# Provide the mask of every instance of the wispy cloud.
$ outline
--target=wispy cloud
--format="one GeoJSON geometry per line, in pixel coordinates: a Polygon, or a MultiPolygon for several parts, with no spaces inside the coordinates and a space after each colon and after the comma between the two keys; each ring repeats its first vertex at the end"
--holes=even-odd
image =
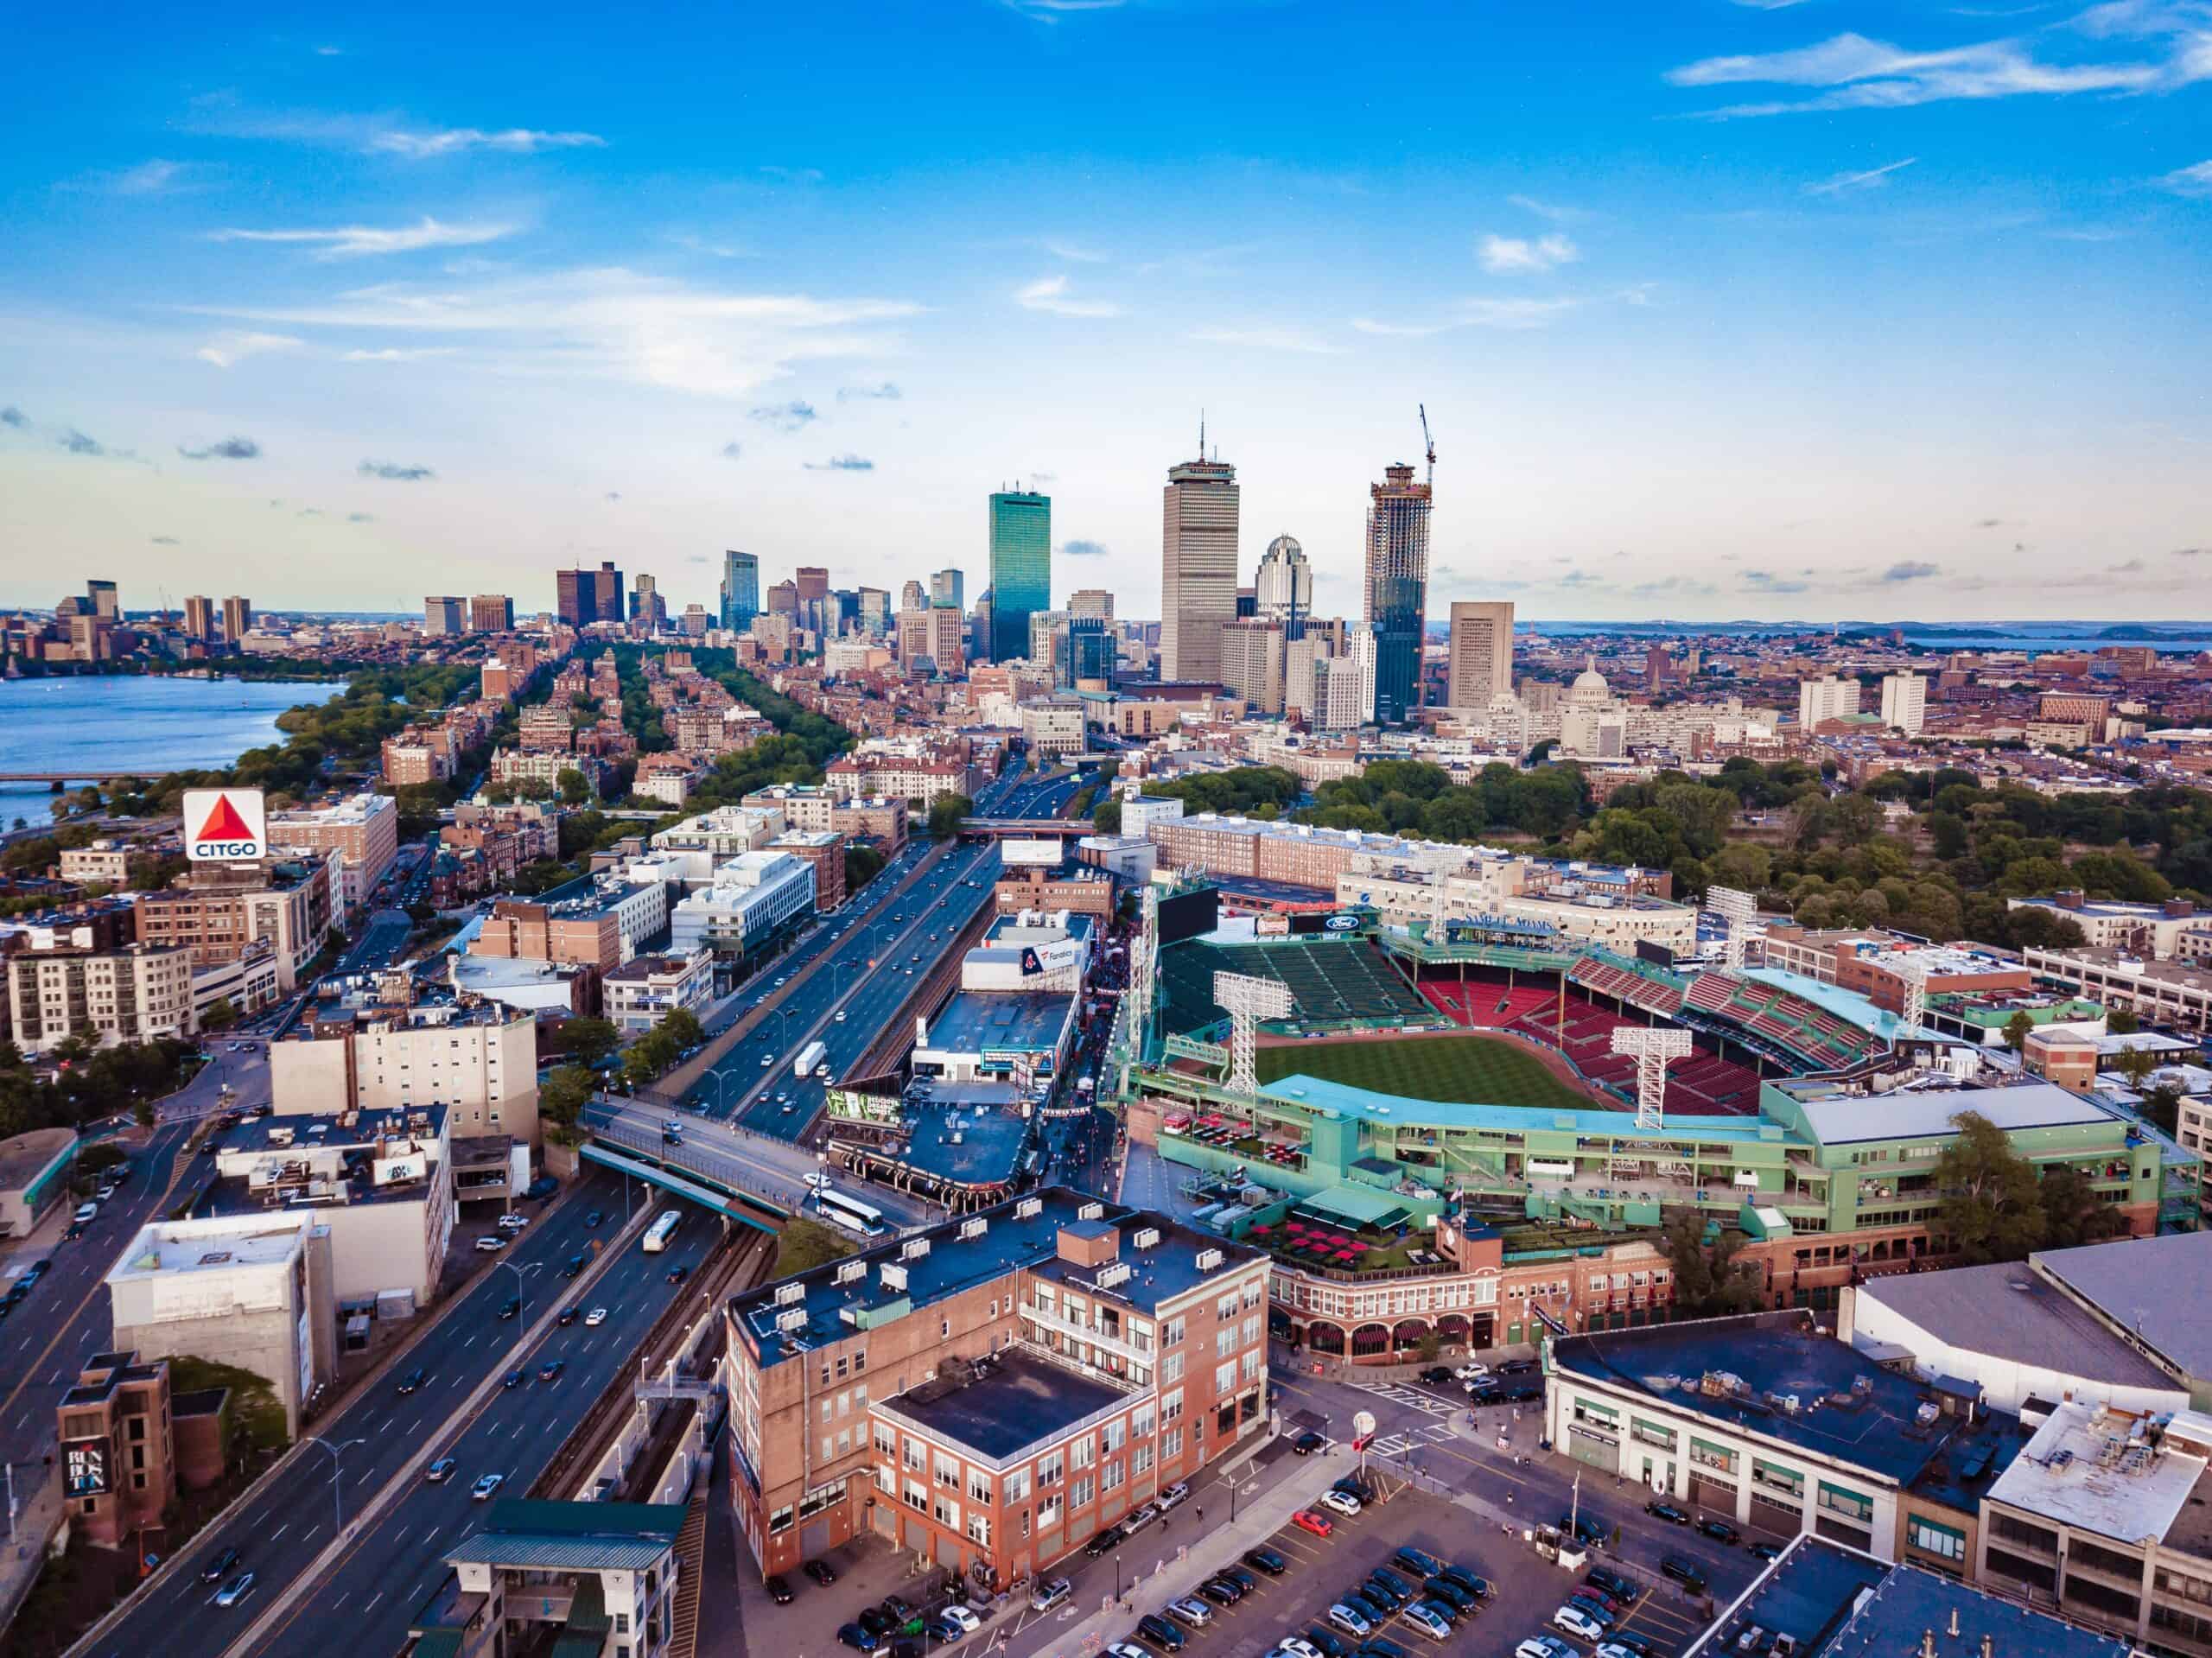
{"type": "Polygon", "coordinates": [[[821,169],[810,167],[795,168],[779,165],[762,165],[757,170],[763,175],[780,182],[808,186],[817,185],[823,181],[824,175],[821,169]]]}
{"type": "Polygon", "coordinates": [[[1811,584],[1801,579],[1783,576],[1772,572],[1763,570],[1747,570],[1742,573],[1746,588],[1761,594],[1794,594],[1805,593],[1810,589],[1811,584]]]}
{"type": "Polygon", "coordinates": [[[1743,8],[1766,10],[1785,10],[1804,3],[1804,0],[1732,0],[1732,3],[1743,8]]]}
{"type": "Polygon", "coordinates": [[[374,515],[363,511],[353,511],[346,514],[346,521],[350,524],[368,524],[375,521],[374,515]]]}
{"type": "Polygon", "coordinates": [[[340,361],[360,363],[402,363],[451,355],[454,347],[389,347],[374,349],[359,348],[342,353],[340,361]]]}
{"type": "Polygon", "coordinates": [[[1839,174],[1820,181],[1808,183],[1802,187],[1802,194],[1811,196],[1830,196],[1886,187],[1891,175],[1916,163],[1917,157],[1909,157],[1868,169],[1839,174]]]}
{"type": "Polygon", "coordinates": [[[1109,549],[1106,544],[1095,540],[1084,538],[1073,538],[1062,542],[1059,550],[1062,556],[1074,557],[1103,557],[1109,555],[1109,549]]]}
{"type": "Polygon", "coordinates": [[[428,466],[412,465],[365,460],[357,469],[359,475],[390,481],[414,482],[433,480],[436,473],[428,466]]]}
{"type": "Polygon", "coordinates": [[[91,191],[122,197],[143,197],[173,194],[202,187],[211,170],[192,163],[156,157],[124,168],[92,172],[64,183],[63,189],[91,191]]]}
{"type": "Polygon", "coordinates": [[[1047,24],[1057,24],[1065,17],[1074,15],[1119,10],[1128,0],[1000,0],[1007,9],[1033,21],[1047,24]]]}
{"type": "Polygon", "coordinates": [[[1900,561],[1891,565],[1881,575],[1880,581],[1885,584],[1897,584],[1926,579],[1940,575],[1940,567],[1935,563],[1923,561],[1900,561]]]}
{"type": "Polygon", "coordinates": [[[1576,296],[1557,296],[1549,298],[1471,299],[1459,302],[1446,316],[1432,323],[1402,323],[1362,317],[1354,318],[1351,326],[1360,333],[1380,337],[1421,338],[1470,327],[1515,331],[1545,327],[1582,303],[1576,296]]]}
{"type": "Polygon", "coordinates": [[[29,425],[29,417],[17,407],[11,404],[0,408],[0,425],[22,429],[29,425]]]}
{"type": "Polygon", "coordinates": [[[736,440],[724,443],[719,452],[721,458],[731,461],[740,460],[742,454],[742,447],[736,440]]]}
{"type": "Polygon", "coordinates": [[[262,453],[259,444],[250,437],[234,435],[196,447],[189,442],[177,445],[177,454],[183,458],[194,461],[214,459],[231,460],[248,460],[258,458],[262,453]]]}
{"type": "Polygon", "coordinates": [[[1543,272],[1580,258],[1580,249],[1564,234],[1554,233],[1534,238],[1513,238],[1486,233],[1478,244],[1477,257],[1484,270],[1496,274],[1543,272]]]}
{"type": "Polygon", "coordinates": [[[192,311],[260,324],[344,331],[354,340],[380,334],[395,344],[448,346],[466,340],[472,357],[493,372],[537,377],[602,378],[720,397],[744,397],[789,376],[798,363],[814,359],[880,360],[901,344],[881,327],[918,314],[922,307],[904,300],[734,291],[605,267],[531,273],[451,273],[433,283],[387,282],[285,304],[186,308],[192,311]]]}
{"type": "Polygon", "coordinates": [[[604,493],[603,499],[609,504],[620,502],[623,498],[620,492],[610,491],[604,493]]]}
{"type": "Polygon", "coordinates": [[[388,228],[357,226],[323,229],[253,230],[226,228],[210,232],[210,240],[307,246],[320,259],[337,259],[412,252],[429,249],[480,245],[513,235],[519,227],[512,224],[445,224],[426,215],[417,225],[388,228]]]}
{"type": "Polygon", "coordinates": [[[103,456],[107,453],[105,447],[96,439],[73,428],[66,428],[56,439],[59,447],[73,454],[93,457],[103,456]]]}
{"type": "Polygon", "coordinates": [[[2163,176],[2159,182],[2163,187],[2178,194],[2193,197],[2212,195],[2212,159],[2179,168],[2163,176]]]}
{"type": "Polygon", "coordinates": [[[1573,224],[1584,221],[1591,216],[1587,211],[1580,208],[1547,201],[1522,194],[1514,194],[1506,198],[1510,203],[1539,217],[1557,224],[1573,224]]]}
{"type": "Polygon", "coordinates": [[[2153,7],[2126,3],[2119,7],[2095,7],[2075,19],[2077,32],[2103,37],[2124,33],[2162,43],[2160,55],[2110,61],[2054,61],[2037,56],[2035,48],[2018,40],[2005,39],[1918,52],[1852,33],[1840,34],[1812,46],[1774,53],[1710,57],[1670,71],[1665,78],[1675,86],[1696,88],[1732,85],[1766,85],[1813,89],[1812,96],[1732,105],[1703,112],[1712,118],[1746,118],[1815,111],[1905,107],[1942,101],[2101,92],[2127,96],[2168,89],[2212,77],[2212,29],[2198,0],[2169,0],[2153,7]],[[2134,19],[2134,26],[2123,29],[2117,14],[2134,19]]]}
{"type": "Polygon", "coordinates": [[[1054,238],[1047,238],[1041,244],[1044,250],[1054,257],[1071,263],[1097,264],[1108,263],[1111,256],[1107,252],[1089,245],[1054,238]]]}
{"type": "Polygon", "coordinates": [[[1069,278],[1065,274],[1038,279],[1016,292],[1016,302],[1027,309],[1071,318],[1110,318],[1121,314],[1121,306],[1110,302],[1077,298],[1069,294],[1069,278]]]}
{"type": "Polygon", "coordinates": [[[552,131],[520,128],[491,130],[475,128],[460,128],[423,131],[389,130],[372,135],[365,147],[372,153],[393,155],[413,160],[436,158],[480,149],[512,154],[532,154],[543,150],[605,147],[606,140],[598,135],[580,131],[552,131]]]}
{"type": "Polygon", "coordinates": [[[194,353],[197,359],[226,371],[250,357],[297,349],[304,342],[296,336],[251,331],[226,331],[194,353]]]}
{"type": "Polygon", "coordinates": [[[798,431],[818,418],[817,412],[810,403],[795,400],[781,404],[756,407],[748,411],[748,418],[782,432],[790,433],[798,431]]]}
{"type": "Polygon", "coordinates": [[[1305,354],[1338,354],[1342,349],[1315,334],[1292,327],[1211,327],[1193,331],[1186,337],[1194,341],[1267,351],[1305,354]]]}
{"type": "Polygon", "coordinates": [[[676,232],[667,238],[674,245],[688,251],[721,259],[729,259],[752,257],[752,251],[742,245],[732,242],[710,240],[691,232],[676,232]]]}
{"type": "Polygon", "coordinates": [[[149,537],[151,544],[164,546],[176,546],[181,544],[178,537],[164,535],[149,537]]]}
{"type": "Polygon", "coordinates": [[[874,462],[869,459],[855,454],[849,453],[833,456],[821,462],[804,462],[805,469],[842,472],[867,472],[874,470],[874,462]]]}
{"type": "Polygon", "coordinates": [[[904,397],[901,388],[894,383],[885,381],[871,385],[850,385],[840,388],[836,395],[838,402],[861,401],[899,401],[904,397]]]}

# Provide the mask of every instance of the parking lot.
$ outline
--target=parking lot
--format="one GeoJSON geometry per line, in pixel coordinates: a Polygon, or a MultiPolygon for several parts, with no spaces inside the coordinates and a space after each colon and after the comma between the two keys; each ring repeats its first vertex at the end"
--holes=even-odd
{"type": "MultiPolygon", "coordinates": [[[[1262,1547],[1282,1558],[1279,1576],[1246,1560],[1244,1569],[1257,1585],[1231,1606],[1207,1602],[1207,1622],[1198,1628],[1176,1619],[1184,1658],[1262,1658],[1287,1636],[1308,1640],[1327,1655],[1332,1648],[1313,1631],[1332,1637],[1345,1655],[1362,1644],[1388,1658],[1391,1648],[1414,1658],[1438,1649],[1483,1658],[1509,1658],[1522,1641],[1541,1632],[1581,1578],[1540,1558],[1518,1530],[1510,1535],[1446,1498],[1398,1482],[1370,1466],[1378,1500],[1350,1516],[1318,1510],[1329,1524],[1328,1535],[1318,1535],[1293,1521],[1264,1535],[1239,1532],[1240,1553],[1262,1547]],[[1492,1591],[1440,1642],[1397,1609],[1363,1635],[1330,1623],[1329,1609],[1380,1566],[1390,1570],[1418,1591],[1421,1580],[1390,1558],[1406,1544],[1486,1581],[1492,1591]]],[[[1690,1604],[1668,1585],[1631,1571],[1643,1592],[1620,1613],[1615,1629],[1647,1644],[1653,1658],[1675,1658],[1704,1626],[1690,1604]]],[[[1201,1567],[1172,1561],[1128,1596],[1129,1614],[1117,1620],[1107,1640],[1128,1642],[1155,1655],[1173,1648],[1137,1631],[1136,1617],[1178,1593],[1194,1591],[1201,1567]]],[[[1065,1642],[1037,1642],[1039,1625],[1051,1625],[1058,1614],[1026,1614],[1012,1635],[1014,1650],[1058,1655],[1065,1642]]],[[[1586,1658],[1595,1642],[1567,1639],[1567,1647],[1586,1658]]],[[[1591,1556],[1593,1566],[1610,1560],[1599,1551],[1591,1556]]]]}

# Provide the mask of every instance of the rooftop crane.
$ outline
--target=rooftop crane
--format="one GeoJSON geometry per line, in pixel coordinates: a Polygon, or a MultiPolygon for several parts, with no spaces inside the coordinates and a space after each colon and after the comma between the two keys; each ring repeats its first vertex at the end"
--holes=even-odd
{"type": "Polygon", "coordinates": [[[1433,492],[1433,469],[1436,458],[1436,453],[1426,416],[1425,403],[1419,405],[1421,422],[1423,432],[1427,470],[1426,484],[1433,492]]]}

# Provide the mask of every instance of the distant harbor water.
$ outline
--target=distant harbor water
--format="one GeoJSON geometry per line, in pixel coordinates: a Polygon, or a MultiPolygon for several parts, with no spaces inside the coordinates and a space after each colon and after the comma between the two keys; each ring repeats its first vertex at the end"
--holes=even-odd
{"type": "MultiPolygon", "coordinates": [[[[276,718],[291,706],[325,700],[342,687],[323,683],[211,680],[150,676],[54,677],[0,682],[0,773],[64,772],[74,765],[96,772],[133,771],[153,778],[173,771],[226,766],[247,750],[283,740],[276,718]]],[[[0,783],[0,826],[22,816],[35,823],[48,820],[51,790],[44,784],[0,783]]]]}

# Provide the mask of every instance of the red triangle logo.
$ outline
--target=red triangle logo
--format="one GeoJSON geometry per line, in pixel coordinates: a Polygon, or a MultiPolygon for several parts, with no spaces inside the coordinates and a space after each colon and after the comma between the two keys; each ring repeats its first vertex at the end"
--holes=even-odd
{"type": "Polygon", "coordinates": [[[219,796],[216,805],[209,813],[195,839],[200,842],[236,842],[253,840],[252,833],[226,795],[219,796]]]}

